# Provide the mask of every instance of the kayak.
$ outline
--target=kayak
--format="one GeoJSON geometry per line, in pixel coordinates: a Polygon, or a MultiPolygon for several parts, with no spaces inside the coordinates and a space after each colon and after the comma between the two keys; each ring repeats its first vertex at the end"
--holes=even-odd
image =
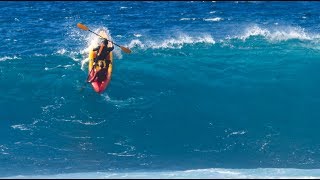
{"type": "MultiPolygon", "coordinates": [[[[91,82],[91,84],[95,92],[100,93],[102,93],[108,86],[110,84],[112,72],[113,56],[112,52],[110,52],[107,59],[108,59],[112,62],[109,65],[108,69],[108,73],[106,78],[105,80],[101,82],[96,82],[98,81],[91,82]]],[[[101,69],[99,66],[95,66],[94,70],[93,68],[92,70],[94,59],[96,56],[96,52],[92,50],[90,50],[89,54],[89,58],[88,75],[88,79],[90,79],[94,76],[95,72],[99,71],[101,69]]],[[[100,31],[99,35],[109,40],[109,38],[108,37],[105,31],[100,31]]],[[[108,43],[108,47],[112,47],[112,43],[109,41],[108,43]]]]}

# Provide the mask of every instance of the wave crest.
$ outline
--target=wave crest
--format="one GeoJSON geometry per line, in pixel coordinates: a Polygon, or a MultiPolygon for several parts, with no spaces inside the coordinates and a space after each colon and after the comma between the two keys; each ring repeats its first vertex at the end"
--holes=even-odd
{"type": "Polygon", "coordinates": [[[307,40],[311,40],[318,39],[320,36],[317,34],[311,34],[306,32],[304,28],[298,27],[292,27],[276,28],[271,30],[266,28],[262,28],[256,25],[250,27],[248,27],[242,35],[235,37],[240,39],[245,40],[251,37],[258,36],[262,36],[269,40],[274,41],[284,41],[292,39],[307,40]]]}
{"type": "Polygon", "coordinates": [[[161,42],[149,41],[143,42],[137,39],[132,40],[129,44],[128,46],[129,48],[138,47],[144,49],[160,49],[164,48],[175,49],[180,49],[186,44],[206,43],[209,44],[215,44],[215,40],[209,35],[205,35],[197,37],[192,37],[188,35],[180,35],[180,36],[176,38],[172,38],[166,39],[161,42]]]}
{"type": "Polygon", "coordinates": [[[3,56],[5,57],[0,57],[0,61],[3,61],[15,59],[22,59],[20,58],[19,58],[16,56],[11,57],[7,56],[3,56]]]}

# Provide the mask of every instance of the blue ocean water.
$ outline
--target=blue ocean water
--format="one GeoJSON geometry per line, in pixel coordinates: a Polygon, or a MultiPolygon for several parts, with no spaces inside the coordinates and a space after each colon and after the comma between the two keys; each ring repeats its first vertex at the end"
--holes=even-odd
{"type": "Polygon", "coordinates": [[[69,2],[4,2],[0,3],[0,130],[0,177],[53,177],[57,178],[84,177],[109,178],[115,177],[206,178],[272,178],[276,177],[307,178],[320,177],[320,141],[319,137],[320,113],[320,4],[316,2],[247,2],[243,1],[225,2],[213,1],[155,2],[151,1],[69,2]],[[83,23],[93,31],[106,30],[113,41],[132,50],[128,55],[115,46],[112,80],[107,90],[99,95],[88,85],[84,86],[87,77],[88,51],[100,41],[93,33],[76,28],[77,23],[83,23]]]}

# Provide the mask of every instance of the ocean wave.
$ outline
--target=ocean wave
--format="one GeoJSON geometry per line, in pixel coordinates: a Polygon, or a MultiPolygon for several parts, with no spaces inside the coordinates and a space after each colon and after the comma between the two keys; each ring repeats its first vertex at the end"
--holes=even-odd
{"type": "Polygon", "coordinates": [[[169,38],[159,42],[151,41],[142,42],[142,41],[135,39],[130,42],[128,46],[129,48],[138,47],[144,49],[150,49],[148,48],[155,49],[160,49],[164,48],[175,49],[179,49],[183,47],[183,46],[187,44],[206,43],[211,44],[215,44],[215,40],[210,35],[206,35],[194,37],[192,37],[188,35],[183,34],[178,37],[174,38],[169,38]]]}
{"type": "MultiPolygon", "coordinates": [[[[286,27],[264,28],[257,26],[259,25],[256,25],[245,28],[242,33],[239,33],[235,35],[230,35],[218,41],[219,43],[223,43],[233,39],[237,39],[245,41],[254,37],[261,37],[271,42],[278,42],[290,40],[295,39],[305,41],[314,41],[318,42],[320,39],[320,35],[316,34],[308,33],[305,29],[298,27],[286,27]]],[[[177,37],[169,38],[163,40],[158,42],[151,40],[145,40],[135,39],[131,40],[127,47],[131,48],[150,49],[180,49],[186,45],[201,43],[210,44],[216,44],[215,38],[207,33],[206,35],[194,36],[183,34],[177,37]]],[[[212,18],[211,21],[218,21],[221,19],[212,18]]]]}
{"type": "MultiPolygon", "coordinates": [[[[254,38],[260,37],[270,43],[276,43],[290,40],[311,41],[314,43],[309,45],[308,48],[319,49],[317,45],[320,39],[320,35],[315,33],[311,33],[307,32],[304,28],[298,27],[278,27],[264,28],[257,25],[253,25],[246,28],[239,33],[233,34],[235,35],[230,34],[223,38],[216,41],[214,37],[208,32],[205,32],[198,36],[193,36],[185,34],[182,34],[179,36],[164,39],[159,41],[146,39],[134,39],[130,41],[127,45],[127,47],[132,48],[136,48],[144,50],[149,49],[180,49],[187,45],[195,45],[199,43],[203,43],[212,45],[215,44],[220,44],[230,43],[230,40],[239,40],[245,42],[254,38]]],[[[220,19],[211,19],[212,21],[216,20],[217,21],[220,19]]],[[[307,47],[306,45],[300,45],[307,47]]]]}
{"type": "Polygon", "coordinates": [[[240,35],[234,37],[243,40],[245,40],[251,37],[257,36],[261,36],[266,38],[267,40],[274,41],[284,41],[292,39],[307,40],[315,40],[320,38],[319,34],[315,34],[307,33],[304,28],[298,27],[285,27],[265,28],[260,27],[256,25],[246,28],[245,31],[240,35]]]}
{"type": "MultiPolygon", "coordinates": [[[[216,41],[214,37],[208,32],[203,32],[202,35],[197,36],[193,36],[185,34],[182,34],[179,36],[158,41],[152,40],[133,39],[128,43],[127,47],[131,48],[150,49],[180,49],[187,45],[193,45],[199,43],[212,44],[221,43],[223,44],[232,40],[237,40],[246,41],[255,37],[261,37],[269,42],[274,43],[291,40],[312,41],[318,43],[320,39],[320,35],[315,33],[311,33],[307,32],[304,28],[298,27],[277,27],[264,28],[257,25],[253,25],[245,28],[242,32],[234,34],[234,35],[230,34],[223,38],[216,41]]],[[[208,19],[206,20],[210,21],[219,21],[222,19],[216,18],[208,19]]],[[[318,47],[317,44],[312,44],[311,48],[316,49],[315,47],[318,47]]]]}

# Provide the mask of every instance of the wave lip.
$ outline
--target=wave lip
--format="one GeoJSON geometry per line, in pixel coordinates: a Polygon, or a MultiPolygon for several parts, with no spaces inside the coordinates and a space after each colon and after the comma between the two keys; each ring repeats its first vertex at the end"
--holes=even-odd
{"type": "Polygon", "coordinates": [[[307,40],[312,40],[319,39],[320,36],[317,34],[311,34],[306,32],[304,28],[298,27],[292,27],[276,28],[272,30],[266,28],[262,28],[256,25],[250,27],[248,27],[242,35],[237,36],[235,37],[240,39],[245,40],[251,37],[258,36],[262,36],[271,41],[284,41],[292,39],[307,40]]]}
{"type": "Polygon", "coordinates": [[[182,34],[178,37],[174,38],[169,38],[159,42],[149,41],[143,42],[139,40],[135,39],[130,42],[128,46],[130,48],[136,47],[136,46],[141,48],[144,49],[149,49],[147,48],[154,49],[160,49],[164,48],[175,49],[180,49],[186,44],[205,43],[211,44],[215,44],[215,40],[210,35],[206,35],[195,37],[190,37],[192,36],[182,34]]]}
{"type": "MultiPolygon", "coordinates": [[[[312,33],[307,32],[304,28],[298,27],[281,27],[275,26],[277,27],[264,28],[257,25],[252,25],[254,26],[250,26],[243,30],[243,32],[235,35],[229,35],[223,39],[218,42],[223,42],[226,40],[235,39],[239,39],[245,41],[251,38],[260,37],[270,42],[278,42],[290,40],[313,41],[318,42],[320,39],[320,34],[312,33]]],[[[137,47],[143,49],[180,49],[189,44],[205,43],[208,44],[215,44],[216,42],[212,35],[205,31],[202,35],[200,34],[196,36],[192,35],[184,34],[183,33],[178,36],[164,39],[165,40],[157,41],[149,40],[133,39],[127,46],[131,48],[137,47]]],[[[210,21],[219,21],[222,19],[216,18],[206,20],[210,21]]]]}

